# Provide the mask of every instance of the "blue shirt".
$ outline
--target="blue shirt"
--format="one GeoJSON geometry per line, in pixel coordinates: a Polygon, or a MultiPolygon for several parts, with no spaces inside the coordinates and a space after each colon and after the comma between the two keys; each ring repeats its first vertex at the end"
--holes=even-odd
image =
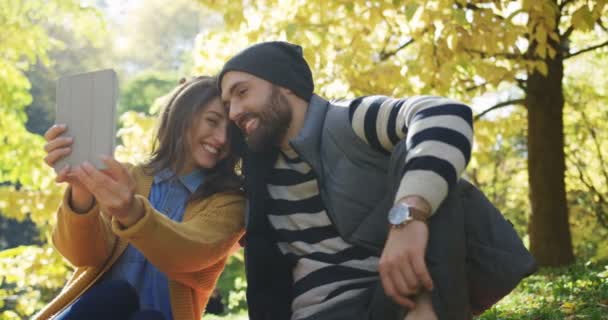
{"type": "MultiPolygon", "coordinates": [[[[127,248],[110,269],[103,277],[101,281],[116,279],[126,280],[137,290],[140,300],[140,306],[141,310],[150,309],[162,312],[166,319],[172,319],[168,282],[167,276],[149,262],[138,249],[129,244],[127,248]]],[[[175,179],[171,170],[165,169],[157,174],[154,178],[149,197],[149,201],[155,209],[175,221],[182,221],[188,199],[204,181],[204,173],[198,170],[175,179]]]]}

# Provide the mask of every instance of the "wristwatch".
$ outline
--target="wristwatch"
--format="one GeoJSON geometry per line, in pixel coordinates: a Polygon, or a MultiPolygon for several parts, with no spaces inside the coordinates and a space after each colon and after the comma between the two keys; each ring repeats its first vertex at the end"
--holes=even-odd
{"type": "Polygon", "coordinates": [[[422,211],[418,209],[401,202],[394,205],[391,209],[388,214],[388,218],[389,224],[393,227],[399,228],[414,220],[421,221],[425,223],[427,222],[427,215],[422,211]]]}

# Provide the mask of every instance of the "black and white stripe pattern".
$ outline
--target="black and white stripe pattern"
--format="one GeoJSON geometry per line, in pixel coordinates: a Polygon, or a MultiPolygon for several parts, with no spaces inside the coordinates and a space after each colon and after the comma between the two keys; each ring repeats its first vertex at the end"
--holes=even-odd
{"type": "MultiPolygon", "coordinates": [[[[421,196],[429,202],[433,213],[447,195],[449,187],[454,186],[470,159],[473,138],[472,111],[468,106],[452,100],[430,96],[421,96],[404,99],[395,99],[384,96],[369,96],[355,99],[348,103],[350,120],[355,133],[364,141],[380,152],[389,154],[397,143],[405,139],[408,151],[406,170],[395,200],[411,195],[421,196]]],[[[346,104],[341,100],[340,105],[346,104]]]]}
{"type": "MultiPolygon", "coordinates": [[[[362,293],[379,280],[377,271],[379,257],[364,249],[350,245],[340,237],[329,218],[319,193],[317,180],[310,166],[299,158],[294,150],[287,150],[279,155],[267,186],[271,199],[269,207],[268,218],[278,237],[278,248],[293,264],[294,293],[292,320],[303,319],[362,293]]],[[[470,108],[460,103],[441,98],[424,96],[398,100],[382,96],[372,96],[339,103],[349,109],[350,121],[355,133],[364,141],[380,152],[389,154],[397,143],[405,140],[407,145],[406,169],[396,200],[408,195],[418,195],[430,202],[433,212],[447,195],[448,188],[454,185],[470,158],[472,143],[472,114],[470,108]]]]}
{"type": "Polygon", "coordinates": [[[279,240],[278,245],[282,253],[293,263],[294,299],[292,306],[293,314],[292,319],[302,319],[333,306],[337,303],[360,294],[378,279],[378,257],[367,250],[350,245],[341,238],[330,221],[319,193],[316,177],[310,166],[299,158],[292,149],[280,154],[270,178],[267,187],[272,200],[269,206],[268,218],[276,232],[279,240]]]}

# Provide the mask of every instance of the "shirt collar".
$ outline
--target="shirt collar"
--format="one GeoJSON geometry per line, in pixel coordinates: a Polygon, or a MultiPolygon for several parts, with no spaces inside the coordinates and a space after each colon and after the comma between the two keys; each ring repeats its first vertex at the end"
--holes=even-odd
{"type": "MultiPolygon", "coordinates": [[[[189,193],[194,193],[203,182],[204,180],[204,171],[199,169],[192,172],[188,174],[184,175],[178,177],[179,181],[191,192],[189,193]]],[[[170,179],[175,176],[171,169],[166,168],[157,173],[154,177],[154,183],[159,183],[170,179]]]]}

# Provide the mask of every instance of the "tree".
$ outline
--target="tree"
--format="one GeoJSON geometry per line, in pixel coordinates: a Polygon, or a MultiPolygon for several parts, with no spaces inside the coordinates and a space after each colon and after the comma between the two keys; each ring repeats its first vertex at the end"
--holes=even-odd
{"type": "Polygon", "coordinates": [[[608,50],[578,57],[572,60],[570,64],[566,66],[565,95],[567,103],[564,110],[566,146],[566,159],[567,169],[566,176],[568,195],[573,232],[573,240],[581,244],[578,249],[584,253],[591,253],[596,256],[598,260],[608,258],[608,248],[603,244],[608,236],[608,164],[606,160],[608,156],[608,110],[605,106],[608,102],[608,69],[604,66],[608,65],[608,50]]]}
{"type": "MultiPolygon", "coordinates": [[[[51,170],[42,165],[43,151],[43,140],[41,136],[30,133],[25,128],[26,117],[25,107],[31,103],[32,99],[28,90],[32,87],[25,74],[37,62],[49,64],[49,50],[64,48],[64,44],[49,34],[43,24],[56,24],[69,23],[76,30],[75,34],[80,37],[91,38],[103,27],[95,10],[83,7],[75,0],[55,0],[51,1],[5,1],[0,8],[0,71],[0,148],[0,212],[3,216],[21,221],[29,216],[37,226],[44,240],[53,211],[60,198],[61,189],[54,187],[51,170]],[[53,17],[53,22],[48,22],[48,17],[53,17]]],[[[11,319],[29,316],[46,301],[65,281],[68,269],[50,246],[41,247],[33,246],[22,246],[0,251],[0,316],[11,319]]]]}
{"type": "Polygon", "coordinates": [[[531,250],[541,265],[563,265],[573,261],[564,178],[565,169],[563,123],[564,96],[562,87],[564,62],[572,57],[608,46],[606,1],[556,0],[486,0],[470,1],[458,0],[398,1],[338,1],[312,2],[267,0],[262,2],[216,0],[208,3],[209,7],[222,13],[224,24],[215,31],[206,32],[199,37],[199,43],[205,43],[199,53],[200,70],[216,72],[219,63],[248,43],[268,39],[283,39],[302,44],[305,49],[305,55],[314,70],[318,91],[330,97],[376,93],[398,95],[437,93],[467,99],[489,91],[502,92],[506,99],[480,113],[477,118],[504,106],[515,105],[525,106],[527,113],[527,162],[530,191],[531,213],[529,229],[531,250]],[[585,35],[586,43],[574,43],[573,34],[585,35]],[[209,47],[220,49],[210,51],[209,47]]]}

